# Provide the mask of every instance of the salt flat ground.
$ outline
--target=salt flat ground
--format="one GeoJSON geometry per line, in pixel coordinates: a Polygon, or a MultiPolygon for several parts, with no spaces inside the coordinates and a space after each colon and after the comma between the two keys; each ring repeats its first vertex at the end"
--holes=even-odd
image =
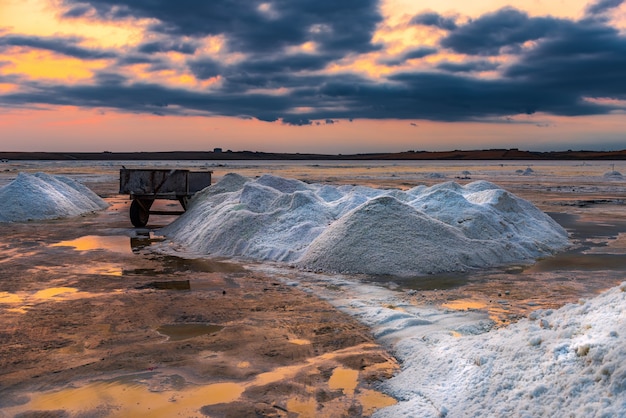
{"type": "Polygon", "coordinates": [[[326,302],[338,297],[328,275],[305,274],[273,264],[167,256],[150,250],[159,240],[155,230],[172,220],[168,217],[152,217],[149,229],[137,231],[128,224],[128,198],[117,194],[119,167],[171,167],[212,170],[215,182],[230,171],[251,177],[268,173],[304,181],[403,189],[449,181],[488,180],[530,201],[569,229],[573,248],[532,265],[508,266],[487,271],[408,278],[355,276],[340,279],[389,289],[411,305],[486,313],[497,326],[505,326],[539,308],[555,308],[613,287],[623,281],[626,268],[626,181],[603,176],[611,170],[626,174],[626,162],[313,162],[178,162],[11,162],[0,165],[0,186],[11,181],[20,172],[62,174],[77,179],[108,200],[112,207],[100,213],[72,219],[0,225],[0,340],[0,414],[11,415],[48,411],[55,416],[97,413],[104,417],[150,411],[153,416],[169,416],[173,411],[188,416],[251,416],[255,414],[315,416],[365,416],[395,401],[379,392],[377,383],[393,374],[397,366],[384,347],[377,344],[366,327],[326,302]]]}

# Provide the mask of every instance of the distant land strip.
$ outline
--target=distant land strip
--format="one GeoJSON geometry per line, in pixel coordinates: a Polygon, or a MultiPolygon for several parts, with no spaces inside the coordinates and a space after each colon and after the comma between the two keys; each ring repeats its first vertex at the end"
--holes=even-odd
{"type": "Polygon", "coordinates": [[[133,160],[626,160],[626,149],[617,151],[549,151],[545,152],[527,151],[516,149],[489,149],[485,150],[425,151],[410,151],[391,153],[335,154],[277,153],[246,151],[177,151],[155,152],[6,152],[0,152],[0,160],[106,160],[116,161],[133,160]]]}

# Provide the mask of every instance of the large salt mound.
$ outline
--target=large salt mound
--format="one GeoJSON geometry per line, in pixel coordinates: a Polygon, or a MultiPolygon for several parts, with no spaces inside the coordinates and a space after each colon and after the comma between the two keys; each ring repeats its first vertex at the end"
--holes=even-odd
{"type": "Polygon", "coordinates": [[[449,181],[429,188],[422,186],[405,191],[376,189],[360,186],[334,186],[313,184],[267,175],[253,180],[229,173],[219,182],[196,195],[186,213],[162,231],[170,239],[197,253],[287,262],[312,270],[372,274],[415,275],[480,268],[528,260],[550,254],[568,245],[567,233],[557,223],[530,203],[488,182],[481,181],[462,186],[449,181]]]}
{"type": "Polygon", "coordinates": [[[71,217],[103,209],[109,206],[106,202],[85,186],[67,177],[61,176],[54,176],[43,173],[37,173],[33,175],[24,173],[19,173],[16,179],[10,183],[0,188],[0,222],[20,222],[32,220],[38,220],[71,217]]]}
{"type": "Polygon", "coordinates": [[[397,324],[398,310],[360,306],[353,302],[353,312],[387,342],[392,341],[393,351],[402,364],[402,371],[384,384],[385,391],[400,400],[398,404],[378,411],[373,415],[378,418],[413,417],[435,418],[444,416],[457,417],[624,417],[626,409],[626,303],[626,282],[590,300],[564,306],[558,310],[539,310],[512,326],[477,335],[470,335],[461,327],[457,316],[453,322],[445,322],[446,315],[414,310],[409,305],[403,327],[397,324]],[[450,335],[453,328],[464,335],[460,338],[450,335]]]}

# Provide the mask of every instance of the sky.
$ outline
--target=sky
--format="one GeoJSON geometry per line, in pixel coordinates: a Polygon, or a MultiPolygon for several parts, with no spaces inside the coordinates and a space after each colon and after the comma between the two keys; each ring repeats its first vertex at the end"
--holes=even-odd
{"type": "Polygon", "coordinates": [[[214,0],[207,2],[189,0],[0,0],[0,151],[201,151],[216,148],[273,152],[348,153],[500,148],[518,148],[528,150],[626,149],[626,0],[521,0],[511,3],[494,0],[440,0],[433,2],[410,0],[214,0]]]}

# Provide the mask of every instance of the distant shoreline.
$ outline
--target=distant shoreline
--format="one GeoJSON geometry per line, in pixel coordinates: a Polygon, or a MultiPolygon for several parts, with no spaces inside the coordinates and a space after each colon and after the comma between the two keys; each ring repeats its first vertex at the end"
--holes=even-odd
{"type": "Polygon", "coordinates": [[[394,153],[333,154],[281,153],[275,153],[244,151],[226,151],[222,152],[204,151],[131,152],[0,152],[0,160],[57,160],[61,161],[74,160],[93,160],[117,161],[130,160],[626,160],[626,150],[614,151],[553,151],[543,152],[527,151],[516,149],[487,149],[488,150],[420,151],[410,151],[394,153]]]}

